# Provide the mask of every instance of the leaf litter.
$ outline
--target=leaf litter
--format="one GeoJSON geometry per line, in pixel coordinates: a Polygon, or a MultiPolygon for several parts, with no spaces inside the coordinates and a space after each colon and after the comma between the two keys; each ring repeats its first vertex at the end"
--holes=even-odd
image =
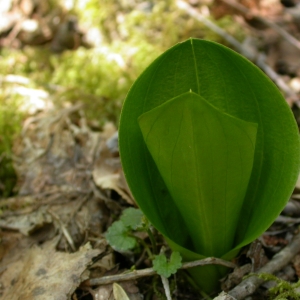
{"type": "Polygon", "coordinates": [[[93,258],[100,253],[99,249],[92,249],[89,243],[86,244],[76,252],[72,253],[59,252],[55,250],[55,246],[58,240],[57,238],[46,243],[41,247],[35,245],[30,248],[25,249],[21,259],[8,264],[6,269],[1,277],[2,285],[4,287],[2,297],[4,299],[16,300],[21,298],[24,299],[68,299],[81,282],[89,277],[89,273],[86,268],[91,264],[93,258]]]}
{"type": "MultiPolygon", "coordinates": [[[[60,109],[56,108],[42,112],[25,120],[22,133],[14,145],[14,163],[18,178],[18,196],[0,201],[2,212],[0,223],[1,230],[0,299],[76,299],[75,292],[79,295],[90,294],[95,299],[113,299],[112,284],[93,290],[78,289],[81,283],[90,278],[91,274],[101,276],[112,270],[119,272],[112,253],[103,235],[107,228],[124,208],[134,203],[123,176],[119,157],[111,139],[117,131],[113,124],[106,124],[103,129],[91,129],[84,115],[81,104],[60,109]],[[107,289],[110,297],[106,297],[107,289]]],[[[127,293],[139,296],[139,291],[133,281],[128,281],[123,287],[127,293]]]]}
{"type": "MultiPolygon", "coordinates": [[[[103,128],[95,128],[84,118],[80,105],[39,113],[27,119],[24,123],[22,136],[14,143],[15,167],[18,173],[18,196],[0,200],[1,217],[0,222],[1,231],[0,256],[0,299],[14,299],[20,293],[24,298],[35,289],[35,296],[30,295],[28,299],[78,299],[89,294],[95,299],[114,299],[112,284],[102,285],[93,289],[81,285],[81,291],[72,294],[81,281],[88,277],[86,270],[90,271],[90,278],[117,274],[123,269],[116,264],[115,253],[111,251],[102,235],[123,209],[133,202],[120,168],[116,144],[116,132],[113,124],[108,124],[103,128]],[[55,295],[55,281],[42,274],[43,268],[51,274],[57,268],[67,276],[59,282],[59,289],[68,294],[55,295]],[[54,293],[47,298],[43,291],[45,287],[54,293]],[[23,285],[20,280],[23,275],[24,282],[33,287],[23,285]],[[36,273],[29,272],[33,266],[36,273]],[[49,257],[53,257],[53,263],[49,261],[49,257]],[[32,256],[37,258],[36,264],[32,256]],[[81,267],[76,271],[76,265],[81,267]],[[6,278],[13,278],[10,282],[6,278]],[[76,282],[72,284],[74,277],[76,282]]],[[[203,9],[207,3],[214,2],[210,9],[213,17],[217,19],[231,14],[241,26],[248,29],[249,33],[243,45],[256,53],[261,49],[266,53],[266,59],[271,68],[277,72],[277,77],[284,80],[288,88],[283,90],[299,124],[299,97],[294,97],[292,90],[299,96],[299,50],[289,43],[275,30],[262,23],[261,18],[271,20],[290,32],[294,36],[299,38],[299,22],[297,1],[278,1],[270,0],[240,1],[250,12],[246,13],[233,6],[237,1],[203,1],[203,9]]],[[[259,239],[269,259],[284,247],[298,231],[297,222],[293,223],[282,220],[274,225],[259,239]]],[[[223,289],[228,290],[242,281],[244,275],[251,271],[253,263],[261,265],[261,249],[255,254],[255,249],[248,258],[246,249],[239,257],[237,263],[239,267],[224,281],[232,287],[223,289]]],[[[297,221],[300,215],[300,180],[294,194],[283,213],[297,221]]],[[[300,273],[299,253],[277,276],[294,281],[300,273]]],[[[131,299],[140,299],[140,291],[134,280],[120,284],[131,299]]],[[[266,299],[265,289],[269,288],[265,285],[255,294],[246,299],[266,299]]],[[[181,289],[177,295],[179,300],[189,298],[200,299],[181,289]]],[[[11,34],[2,44],[12,45],[11,34]]],[[[195,6],[201,1],[189,0],[190,4],[195,6]]],[[[14,41],[13,45],[25,36],[21,34],[14,41]]],[[[31,2],[26,0],[21,3],[28,6],[31,2]]],[[[18,19],[12,19],[13,23],[19,23],[18,19]]]]}
{"type": "MultiPolygon", "coordinates": [[[[11,198],[0,200],[0,207],[3,212],[0,220],[1,234],[0,254],[2,259],[0,265],[0,299],[18,299],[19,295],[26,299],[74,299],[90,295],[94,299],[117,299],[114,295],[112,283],[93,287],[85,284],[91,278],[120,274],[127,270],[140,258],[143,262],[142,267],[148,267],[152,265],[143,255],[128,251],[118,254],[109,247],[104,234],[110,226],[126,208],[134,206],[134,201],[124,179],[117,149],[117,138],[116,129],[113,124],[107,124],[102,128],[94,128],[85,117],[82,105],[78,104],[61,109],[55,108],[42,112],[25,120],[22,133],[14,146],[14,162],[18,177],[18,195],[11,198]],[[119,262],[126,260],[125,265],[119,262]]],[[[286,241],[292,240],[291,232],[296,232],[296,224],[278,219],[261,239],[264,247],[269,253],[276,253],[286,245],[286,241]],[[273,235],[279,230],[284,232],[273,235]]],[[[255,250],[249,251],[250,256],[242,253],[237,264],[241,266],[224,281],[223,286],[224,290],[234,287],[243,280],[243,276],[251,271],[256,264],[260,268],[264,263],[265,255],[262,250],[255,250]]],[[[137,285],[135,278],[119,284],[130,299],[142,299],[142,294],[154,283],[142,281],[144,285],[137,285]]],[[[141,215],[131,208],[124,212],[123,219],[128,226],[135,228],[141,220],[141,215]]],[[[299,207],[294,205],[287,208],[288,215],[299,216],[299,207]]],[[[294,269],[290,267],[288,280],[292,280],[295,275],[294,269]]],[[[298,275],[299,260],[295,258],[293,265],[298,275]]],[[[288,273],[286,268],[278,276],[286,276],[288,273]]],[[[193,291],[188,289],[187,294],[194,295],[193,291]]],[[[269,288],[269,281],[262,288],[269,288]]],[[[183,289],[178,291],[179,300],[183,289]]],[[[167,271],[170,266],[163,264],[167,271]]],[[[297,198],[297,189],[293,197],[297,198]]]]}

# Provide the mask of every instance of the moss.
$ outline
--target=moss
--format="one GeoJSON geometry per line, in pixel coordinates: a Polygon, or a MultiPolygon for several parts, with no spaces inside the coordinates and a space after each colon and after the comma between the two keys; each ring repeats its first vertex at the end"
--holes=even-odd
{"type": "Polygon", "coordinates": [[[255,274],[250,274],[245,277],[256,276],[262,279],[267,282],[268,281],[272,281],[276,284],[275,285],[274,287],[270,288],[268,292],[270,300],[290,300],[288,299],[298,300],[300,299],[300,295],[298,291],[297,290],[300,286],[300,280],[297,281],[299,282],[293,283],[289,282],[279,278],[272,274],[267,273],[263,273],[257,274],[253,273],[255,274]]]}
{"type": "Polygon", "coordinates": [[[20,98],[15,96],[16,97],[10,97],[2,94],[0,97],[0,157],[0,197],[5,197],[9,196],[13,194],[13,188],[16,182],[16,176],[13,167],[11,158],[12,154],[11,150],[13,141],[16,136],[20,132],[21,128],[22,113],[18,110],[20,103],[20,98]]]}
{"type": "MultiPolygon", "coordinates": [[[[176,7],[175,0],[160,1],[156,0],[148,1],[87,0],[83,1],[74,1],[74,7],[70,13],[76,14],[83,28],[96,28],[100,30],[103,40],[101,44],[94,48],[88,49],[82,47],[74,51],[67,51],[59,55],[51,53],[48,45],[37,47],[26,47],[21,50],[1,49],[0,69],[3,75],[10,74],[26,76],[30,81],[26,87],[30,87],[48,90],[56,105],[61,105],[65,102],[83,102],[88,120],[96,120],[100,125],[108,121],[114,121],[117,125],[122,103],[130,87],[139,74],[162,52],[176,43],[191,37],[204,38],[222,42],[221,38],[201,24],[176,7]]],[[[20,122],[24,115],[19,108],[22,104],[14,99],[8,90],[2,88],[0,95],[1,106],[0,115],[1,128],[0,135],[5,141],[1,141],[0,153],[8,153],[8,158],[13,137],[19,132],[21,127],[20,122]]],[[[217,21],[219,25],[240,39],[243,39],[243,32],[230,16],[217,21]]],[[[12,169],[9,160],[0,168],[2,183],[6,175],[10,173],[12,169]]],[[[59,4],[62,0],[52,0],[50,4],[52,8],[59,4]]]]}

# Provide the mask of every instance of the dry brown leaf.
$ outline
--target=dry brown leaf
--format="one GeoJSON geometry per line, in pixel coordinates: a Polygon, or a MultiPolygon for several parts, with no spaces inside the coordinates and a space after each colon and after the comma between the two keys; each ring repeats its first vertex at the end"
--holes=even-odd
{"type": "Polygon", "coordinates": [[[95,168],[93,172],[93,178],[97,186],[103,189],[110,189],[114,190],[125,200],[130,204],[134,206],[134,202],[128,187],[127,186],[124,181],[123,177],[125,177],[121,174],[121,170],[117,173],[105,174],[107,171],[106,165],[102,164],[99,168],[95,168]]]}
{"type": "Polygon", "coordinates": [[[93,294],[94,299],[105,300],[123,300],[127,299],[134,300],[142,300],[143,296],[139,293],[139,290],[135,284],[133,280],[129,281],[121,282],[117,285],[120,287],[114,289],[113,286],[116,283],[112,284],[102,285],[95,290],[93,294]],[[124,292],[127,297],[128,298],[121,297],[125,295],[124,294],[124,292]],[[119,290],[117,291],[115,293],[115,290],[119,290]],[[122,290],[123,292],[120,291],[122,290]]]}
{"type": "Polygon", "coordinates": [[[251,271],[252,267],[251,264],[247,264],[240,267],[235,268],[232,273],[231,273],[223,280],[221,284],[222,290],[227,291],[228,291],[241,282],[244,276],[251,271]]]}
{"type": "MultiPolygon", "coordinates": [[[[100,156],[96,163],[94,167],[93,173],[93,178],[96,185],[102,189],[110,189],[115,191],[125,200],[130,204],[134,206],[134,201],[130,191],[125,180],[121,165],[120,158],[115,156],[115,152],[110,149],[106,143],[102,143],[101,147],[100,156]]],[[[104,132],[102,134],[105,142],[116,133],[112,126],[108,124],[109,125],[104,128],[104,132]]]]}
{"type": "Polygon", "coordinates": [[[17,230],[25,235],[29,235],[36,230],[43,227],[44,226],[52,223],[52,219],[51,215],[47,212],[47,208],[45,207],[41,207],[41,208],[28,214],[13,216],[7,217],[0,220],[0,227],[3,228],[13,230],[17,230]]]}
{"type": "Polygon", "coordinates": [[[118,284],[117,283],[113,283],[113,292],[115,299],[116,300],[130,300],[127,295],[123,288],[118,284]]]}
{"type": "Polygon", "coordinates": [[[262,244],[259,240],[256,240],[251,243],[251,244],[248,251],[247,252],[247,257],[251,259],[252,263],[252,270],[250,271],[254,272],[258,270],[268,262],[268,259],[266,255],[262,244]]]}
{"type": "Polygon", "coordinates": [[[75,253],[69,253],[59,252],[54,249],[58,240],[53,240],[45,244],[41,248],[36,246],[28,250],[24,255],[22,260],[16,261],[8,265],[6,270],[2,274],[0,278],[3,289],[0,299],[7,300],[7,299],[14,300],[22,299],[23,300],[61,300],[70,299],[70,297],[82,281],[88,279],[87,267],[91,262],[92,258],[100,254],[100,251],[95,249],[93,251],[88,243],[75,253]]]}

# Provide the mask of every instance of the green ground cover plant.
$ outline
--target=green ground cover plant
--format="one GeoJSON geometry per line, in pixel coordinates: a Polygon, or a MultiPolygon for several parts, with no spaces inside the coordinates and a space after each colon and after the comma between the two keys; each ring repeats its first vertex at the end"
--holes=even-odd
{"type": "Polygon", "coordinates": [[[151,225],[144,215],[141,210],[130,207],[124,210],[119,220],[114,222],[108,229],[105,235],[108,242],[116,251],[123,252],[130,250],[138,249],[138,244],[141,244],[145,249],[150,260],[153,260],[153,268],[158,274],[167,278],[176,272],[181,266],[181,262],[182,258],[179,252],[172,252],[169,261],[163,252],[157,255],[157,247],[156,242],[151,230],[151,225]],[[152,244],[150,249],[144,240],[135,235],[139,231],[147,232],[152,244]]]}
{"type": "MultiPolygon", "coordinates": [[[[130,90],[124,103],[121,115],[119,133],[121,159],[128,184],[139,206],[149,220],[165,237],[173,251],[178,251],[186,262],[212,256],[229,260],[233,259],[245,245],[249,244],[266,230],[283,209],[291,194],[298,176],[300,162],[298,128],[289,107],[279,91],[263,72],[239,54],[217,43],[192,38],[173,47],[157,58],[139,77],[130,90]]],[[[218,288],[218,280],[227,273],[227,268],[216,266],[205,266],[191,269],[190,272],[197,284],[204,290],[210,292],[218,288]]]]}

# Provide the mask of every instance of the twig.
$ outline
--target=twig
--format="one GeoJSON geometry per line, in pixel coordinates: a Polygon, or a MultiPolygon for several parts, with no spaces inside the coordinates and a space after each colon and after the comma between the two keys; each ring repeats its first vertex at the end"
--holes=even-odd
{"type": "Polygon", "coordinates": [[[215,264],[218,265],[222,265],[229,268],[234,268],[237,266],[233,263],[222,259],[211,257],[210,257],[202,260],[200,260],[184,263],[181,268],[184,269],[186,269],[198,266],[205,265],[215,264]]]}
{"type": "Polygon", "coordinates": [[[56,219],[59,224],[63,235],[64,235],[72,250],[73,251],[75,252],[76,250],[76,248],[73,240],[71,236],[66,227],[58,215],[49,209],[48,211],[53,218],[56,219]]]}
{"type": "Polygon", "coordinates": [[[169,283],[168,278],[164,277],[165,276],[160,276],[162,281],[165,292],[165,293],[167,300],[172,300],[171,296],[169,283]]]}
{"type": "MultiPolygon", "coordinates": [[[[293,258],[300,250],[300,232],[294,238],[291,243],[273,257],[274,258],[270,261],[257,272],[257,274],[264,273],[268,273],[272,274],[277,272],[290,262],[293,258]]],[[[246,296],[250,295],[255,292],[255,290],[265,281],[255,276],[253,276],[248,278],[243,281],[228,293],[230,295],[238,300],[244,299],[246,296]]]]}
{"type": "Polygon", "coordinates": [[[298,100],[298,96],[281,78],[270,66],[265,63],[265,54],[258,52],[256,55],[249,51],[237,40],[217,25],[212,22],[205,17],[199,12],[182,0],[177,0],[177,6],[181,9],[200,22],[219,35],[229,43],[240,53],[247,58],[252,61],[264,71],[291,100],[296,101],[298,100]]]}
{"type": "Polygon", "coordinates": [[[233,0],[222,0],[223,2],[232,7],[249,16],[253,18],[255,18],[267,26],[273,29],[291,44],[300,50],[300,41],[294,37],[285,30],[273,22],[266,19],[262,17],[257,14],[255,14],[249,9],[243,5],[233,0]]]}
{"type": "Polygon", "coordinates": [[[296,218],[280,215],[276,218],[275,222],[279,223],[288,224],[293,224],[300,223],[300,218],[296,218]]]}
{"type": "MultiPolygon", "coordinates": [[[[110,284],[114,282],[124,281],[137,279],[142,277],[151,276],[155,275],[156,273],[157,272],[152,269],[154,268],[146,268],[148,269],[139,270],[135,270],[131,272],[127,273],[120,274],[100,277],[101,278],[95,278],[88,280],[84,282],[84,285],[91,286],[99,285],[110,284]]],[[[182,269],[186,269],[198,266],[210,265],[211,264],[222,265],[231,268],[235,268],[236,266],[234,263],[226,261],[221,259],[211,257],[201,260],[199,260],[182,264],[181,270],[182,269]]]]}

